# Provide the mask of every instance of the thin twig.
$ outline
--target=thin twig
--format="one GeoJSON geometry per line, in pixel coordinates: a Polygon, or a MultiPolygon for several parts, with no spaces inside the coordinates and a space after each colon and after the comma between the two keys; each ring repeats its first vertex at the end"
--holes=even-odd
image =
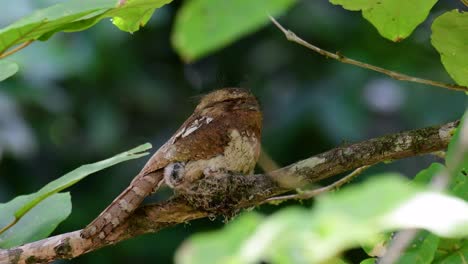
{"type": "Polygon", "coordinates": [[[0,230],[0,235],[13,226],[18,222],[18,218],[14,217],[16,218],[8,224],[2,228],[0,230]]]}
{"type": "Polygon", "coordinates": [[[334,53],[322,49],[314,45],[313,45],[299,37],[293,32],[284,28],[280,23],[271,16],[270,17],[271,21],[283,32],[288,40],[296,43],[303,46],[324,56],[330,58],[332,58],[341,62],[354,65],[363,68],[382,73],[389,76],[394,79],[404,81],[419,83],[448,89],[458,91],[468,92],[468,87],[463,86],[455,84],[449,84],[441,82],[419,78],[393,71],[359,61],[352,59],[348,58],[344,56],[338,52],[334,53]]]}
{"type": "Polygon", "coordinates": [[[273,202],[281,202],[292,199],[301,200],[310,199],[316,196],[321,194],[338,188],[349,182],[356,177],[366,170],[371,166],[367,165],[358,168],[344,177],[337,181],[327,186],[313,190],[303,191],[299,193],[281,196],[273,197],[266,199],[264,203],[273,202]]]}
{"type": "Polygon", "coordinates": [[[0,54],[0,59],[2,59],[13,54],[26,47],[30,45],[34,40],[29,40],[21,44],[10,50],[6,51],[5,52],[0,54]]]}

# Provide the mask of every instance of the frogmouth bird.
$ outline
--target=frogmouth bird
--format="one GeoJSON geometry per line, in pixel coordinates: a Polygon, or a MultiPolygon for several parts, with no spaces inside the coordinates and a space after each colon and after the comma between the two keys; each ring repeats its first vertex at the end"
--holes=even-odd
{"type": "Polygon", "coordinates": [[[113,229],[126,220],[147,196],[154,192],[164,183],[173,188],[182,185],[189,185],[203,177],[210,177],[219,173],[252,174],[260,153],[260,143],[262,124],[262,116],[259,105],[255,97],[248,91],[238,88],[226,88],[211,92],[203,97],[192,114],[166,143],[157,150],[127,188],[92,222],[80,233],[83,238],[97,237],[102,240],[109,235],[113,229]]]}

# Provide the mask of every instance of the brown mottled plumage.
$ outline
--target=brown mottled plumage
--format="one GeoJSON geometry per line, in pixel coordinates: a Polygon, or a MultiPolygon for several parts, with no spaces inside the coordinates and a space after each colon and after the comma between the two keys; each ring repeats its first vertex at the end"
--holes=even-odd
{"type": "Polygon", "coordinates": [[[81,236],[87,238],[94,236],[103,239],[133,212],[145,198],[165,182],[172,187],[181,184],[189,184],[202,176],[209,176],[219,171],[246,174],[251,174],[260,153],[260,144],[262,115],[257,101],[253,95],[244,89],[234,88],[226,88],[206,94],[197,106],[194,112],[165,144],[158,149],[131,183],[97,218],[82,231],[81,236]]]}

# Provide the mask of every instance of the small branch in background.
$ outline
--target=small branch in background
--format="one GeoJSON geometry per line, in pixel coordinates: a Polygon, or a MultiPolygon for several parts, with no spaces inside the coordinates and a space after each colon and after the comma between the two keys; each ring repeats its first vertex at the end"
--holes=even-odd
{"type": "MultiPolygon", "coordinates": [[[[338,52],[334,53],[322,49],[304,40],[299,37],[293,32],[284,28],[280,23],[271,16],[270,17],[271,21],[283,32],[288,40],[296,43],[320,54],[328,58],[332,58],[341,62],[354,65],[363,68],[382,73],[389,76],[394,79],[404,81],[412,82],[434,86],[448,89],[458,91],[468,92],[468,87],[463,86],[455,84],[449,84],[441,82],[419,78],[411,76],[379,67],[366,63],[352,59],[348,58],[344,56],[338,52]]],[[[467,2],[468,0],[462,0],[467,2]]]]}
{"type": "Polygon", "coordinates": [[[2,59],[11,55],[30,45],[34,40],[30,40],[21,44],[10,50],[8,50],[2,53],[0,53],[0,59],[2,59]]]}
{"type": "Polygon", "coordinates": [[[350,181],[359,175],[370,167],[370,165],[366,165],[356,169],[351,173],[347,175],[339,180],[327,186],[313,190],[303,191],[299,193],[288,195],[273,197],[266,199],[264,203],[273,202],[282,202],[288,200],[294,199],[299,200],[310,199],[314,197],[323,193],[328,192],[334,189],[337,189],[350,181]]]}

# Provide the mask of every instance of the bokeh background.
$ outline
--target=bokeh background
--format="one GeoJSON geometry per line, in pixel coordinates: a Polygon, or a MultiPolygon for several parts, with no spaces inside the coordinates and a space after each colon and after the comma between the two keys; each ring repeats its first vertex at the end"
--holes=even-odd
{"type": "MultiPolygon", "coordinates": [[[[57,34],[46,42],[34,43],[12,57],[21,66],[20,73],[0,84],[0,202],[5,202],[20,194],[33,192],[50,181],[82,164],[106,158],[145,142],[151,142],[155,150],[164,143],[192,111],[199,95],[217,88],[239,86],[249,89],[260,99],[264,113],[263,147],[273,160],[281,166],[340,145],[390,133],[448,122],[460,118],[466,106],[466,97],[459,93],[438,88],[392,80],[383,75],[330,60],[290,42],[271,24],[199,61],[189,64],[184,63],[171,46],[171,33],[176,13],[184,1],[175,1],[156,12],[145,28],[133,34],[121,32],[106,20],[83,32],[57,34]]],[[[346,11],[325,1],[307,1],[303,0],[281,17],[280,22],[308,41],[331,51],[339,51],[346,56],[411,75],[452,83],[440,62],[439,56],[430,43],[430,23],[443,12],[464,6],[457,0],[441,0],[434,7],[428,19],[405,41],[395,44],[379,36],[375,28],[361,17],[360,13],[346,11]]],[[[192,233],[222,228],[222,221],[200,220],[136,238],[65,262],[74,263],[172,263],[175,249],[192,233]]],[[[83,228],[129,183],[147,159],[143,158],[113,167],[88,178],[71,188],[73,207],[72,215],[58,227],[56,234],[83,228]]],[[[0,7],[0,28],[36,9],[60,2],[41,0],[15,0],[0,7]]],[[[437,158],[425,156],[373,167],[366,175],[385,170],[398,171],[410,177],[437,158]]],[[[165,190],[150,198],[151,202],[168,197],[171,190],[165,190]]],[[[270,213],[280,207],[263,206],[257,210],[270,213]]],[[[352,252],[348,255],[351,260],[360,252],[352,252]]]]}

